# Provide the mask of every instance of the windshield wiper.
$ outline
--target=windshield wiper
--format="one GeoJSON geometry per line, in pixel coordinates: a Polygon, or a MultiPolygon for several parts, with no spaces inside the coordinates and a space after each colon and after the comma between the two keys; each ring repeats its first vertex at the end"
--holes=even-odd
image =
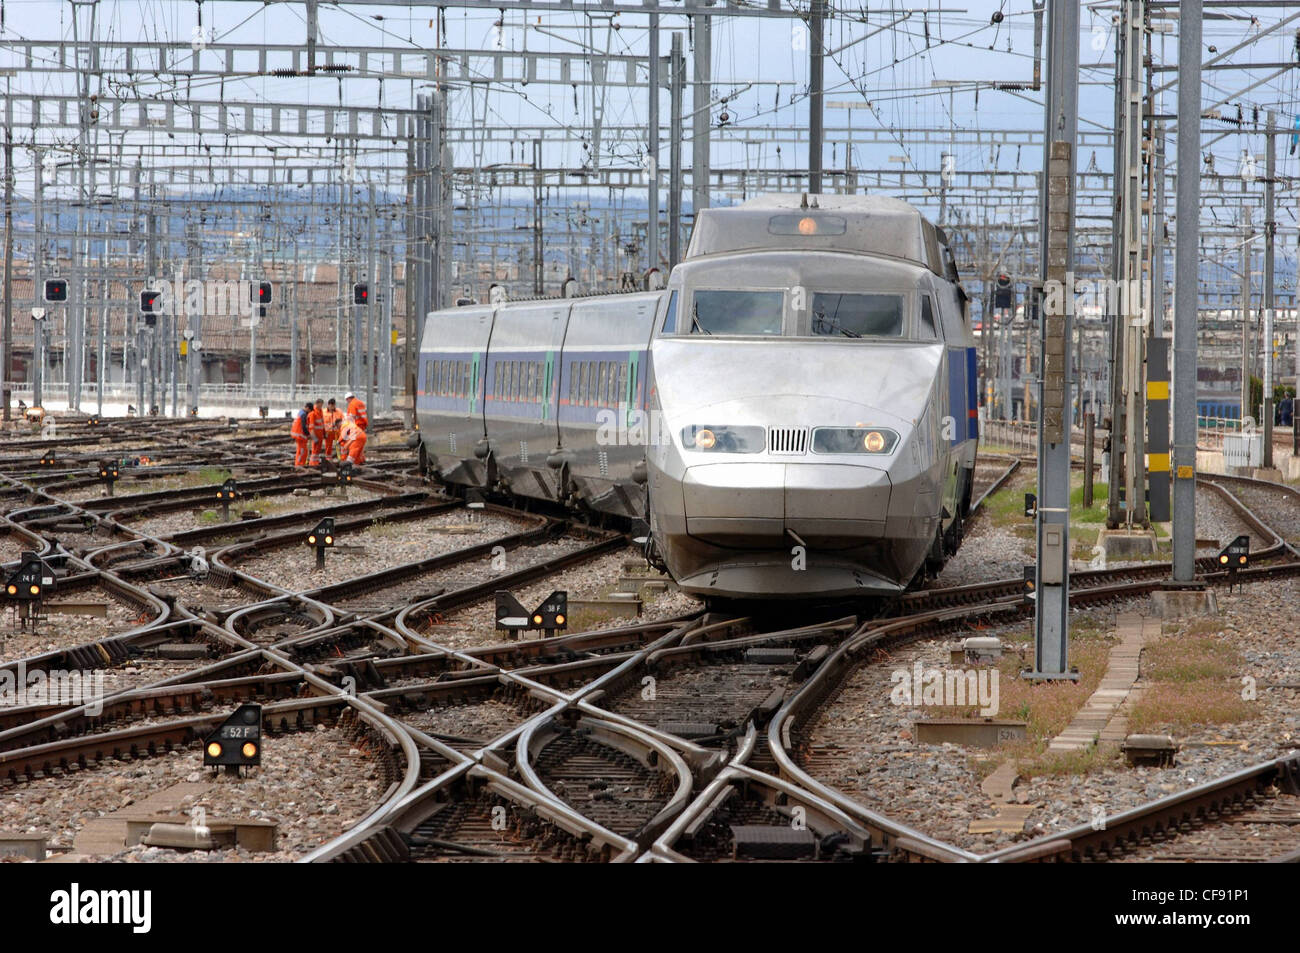
{"type": "Polygon", "coordinates": [[[702,326],[698,318],[698,303],[693,301],[692,310],[692,331],[697,328],[704,334],[712,335],[712,332],[702,326]]]}
{"type": "Polygon", "coordinates": [[[845,327],[841,325],[833,319],[827,319],[825,312],[816,312],[815,315],[817,329],[826,329],[839,332],[841,335],[852,338],[861,338],[861,334],[845,327]]]}

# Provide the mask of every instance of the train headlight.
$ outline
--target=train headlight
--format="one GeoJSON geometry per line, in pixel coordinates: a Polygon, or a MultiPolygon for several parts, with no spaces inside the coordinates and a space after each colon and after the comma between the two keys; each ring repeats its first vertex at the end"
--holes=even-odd
{"type": "Polygon", "coordinates": [[[895,431],[883,428],[859,427],[844,428],[818,427],[813,430],[812,450],[816,453],[888,455],[893,452],[899,441],[899,436],[895,431]]]}
{"type": "Polygon", "coordinates": [[[733,426],[697,425],[683,428],[681,438],[684,447],[688,450],[728,453],[761,453],[766,447],[766,433],[763,427],[755,426],[733,426]]]}

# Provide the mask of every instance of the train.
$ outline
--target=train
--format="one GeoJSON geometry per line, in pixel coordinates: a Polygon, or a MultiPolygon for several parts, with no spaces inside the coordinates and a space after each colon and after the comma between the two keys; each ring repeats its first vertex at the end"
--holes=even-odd
{"type": "Polygon", "coordinates": [[[420,467],[452,491],[498,494],[643,522],[647,559],[668,572],[682,590],[707,599],[787,599],[897,596],[936,571],[959,548],[971,503],[978,434],[978,362],[966,296],[946,234],[909,204],[883,195],[776,195],[698,212],[686,253],[659,291],[462,305],[428,313],[421,340],[416,391],[420,467]]]}

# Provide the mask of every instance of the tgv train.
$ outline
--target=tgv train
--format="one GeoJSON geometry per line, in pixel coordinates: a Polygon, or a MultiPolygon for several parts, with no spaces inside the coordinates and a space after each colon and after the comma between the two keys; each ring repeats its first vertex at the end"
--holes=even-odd
{"type": "Polygon", "coordinates": [[[448,486],[475,487],[648,521],[648,554],[692,594],[738,598],[886,595],[901,592],[957,549],[971,498],[977,431],[976,355],[966,300],[945,235],[904,202],[881,196],[777,196],[699,212],[687,253],[663,291],[469,306],[429,313],[422,338],[417,397],[422,466],[448,486]]]}

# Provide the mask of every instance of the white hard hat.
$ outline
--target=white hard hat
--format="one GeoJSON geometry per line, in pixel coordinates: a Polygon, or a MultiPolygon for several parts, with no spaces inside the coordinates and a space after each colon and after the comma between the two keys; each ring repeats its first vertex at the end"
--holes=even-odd
{"type": "Polygon", "coordinates": [[[350,391],[345,394],[345,399],[351,399],[355,397],[355,394],[350,391]]]}

